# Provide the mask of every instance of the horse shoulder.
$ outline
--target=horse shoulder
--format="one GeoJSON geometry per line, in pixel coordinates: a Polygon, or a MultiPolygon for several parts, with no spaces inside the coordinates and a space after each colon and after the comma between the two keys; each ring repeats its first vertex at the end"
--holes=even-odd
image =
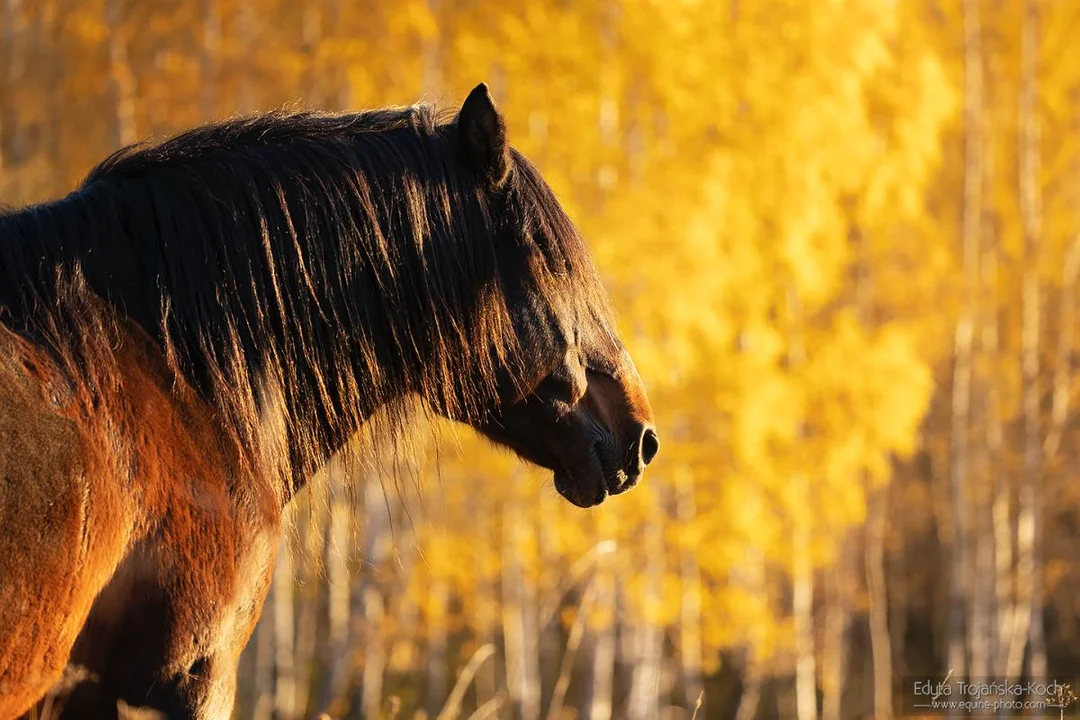
{"type": "Polygon", "coordinates": [[[85,428],[73,411],[72,391],[48,353],[0,325],[0,526],[5,529],[0,535],[0,716],[21,712],[60,676],[71,648],[97,594],[121,559],[126,541],[124,498],[108,477],[110,473],[103,455],[87,437],[85,428]]]}

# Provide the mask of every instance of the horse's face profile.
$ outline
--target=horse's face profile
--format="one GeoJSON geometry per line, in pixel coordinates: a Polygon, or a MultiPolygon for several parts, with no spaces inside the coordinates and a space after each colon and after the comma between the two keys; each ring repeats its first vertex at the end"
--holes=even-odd
{"type": "Polygon", "coordinates": [[[536,169],[507,144],[504,120],[495,108],[483,84],[466,99],[457,120],[458,141],[468,163],[478,172],[495,230],[499,276],[516,339],[505,360],[515,380],[499,384],[497,408],[476,425],[483,434],[531,462],[553,471],[556,490],[574,505],[588,508],[633,487],[660,447],[649,402],[635,366],[617,336],[601,283],[579,234],[536,169]]]}

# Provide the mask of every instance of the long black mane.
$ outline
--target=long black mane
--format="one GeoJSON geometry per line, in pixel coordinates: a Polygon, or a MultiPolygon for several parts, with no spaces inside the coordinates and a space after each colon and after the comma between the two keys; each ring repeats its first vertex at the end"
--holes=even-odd
{"type": "Polygon", "coordinates": [[[607,305],[583,243],[535,168],[515,152],[507,185],[492,197],[460,159],[452,120],[427,105],[354,114],[274,113],[208,125],[157,145],[125,148],[96,167],[77,191],[60,200],[0,215],[0,323],[40,339],[61,355],[75,353],[64,337],[84,333],[74,299],[91,294],[137,322],[159,343],[175,369],[211,401],[246,447],[265,446],[269,408],[282,439],[288,438],[287,474],[307,472],[327,449],[341,443],[376,408],[407,393],[421,393],[443,414],[474,417],[495,401],[505,377],[554,359],[522,356],[513,320],[515,275],[525,273],[556,316],[607,316],[607,305]],[[505,217],[514,217],[518,227],[505,227],[505,217]]]}

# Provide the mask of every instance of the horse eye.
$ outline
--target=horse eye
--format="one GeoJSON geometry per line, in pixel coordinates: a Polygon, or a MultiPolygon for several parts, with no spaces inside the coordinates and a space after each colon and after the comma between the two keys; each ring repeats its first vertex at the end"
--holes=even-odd
{"type": "Polygon", "coordinates": [[[549,402],[565,404],[569,406],[575,405],[584,392],[584,387],[578,387],[582,384],[574,381],[574,375],[556,372],[545,378],[538,386],[535,393],[540,399],[549,402]]]}
{"type": "Polygon", "coordinates": [[[543,400],[554,401],[571,402],[572,390],[572,386],[568,380],[557,375],[550,375],[542,380],[536,389],[535,394],[543,400]]]}

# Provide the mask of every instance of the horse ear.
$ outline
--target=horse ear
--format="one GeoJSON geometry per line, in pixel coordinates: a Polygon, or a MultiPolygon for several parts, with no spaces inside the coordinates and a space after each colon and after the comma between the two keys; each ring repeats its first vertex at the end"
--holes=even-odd
{"type": "Polygon", "coordinates": [[[509,166],[509,157],[505,121],[495,106],[486,83],[480,83],[470,93],[464,102],[457,117],[457,125],[460,143],[468,160],[472,166],[485,180],[489,188],[494,189],[500,186],[506,178],[509,166]]]}

